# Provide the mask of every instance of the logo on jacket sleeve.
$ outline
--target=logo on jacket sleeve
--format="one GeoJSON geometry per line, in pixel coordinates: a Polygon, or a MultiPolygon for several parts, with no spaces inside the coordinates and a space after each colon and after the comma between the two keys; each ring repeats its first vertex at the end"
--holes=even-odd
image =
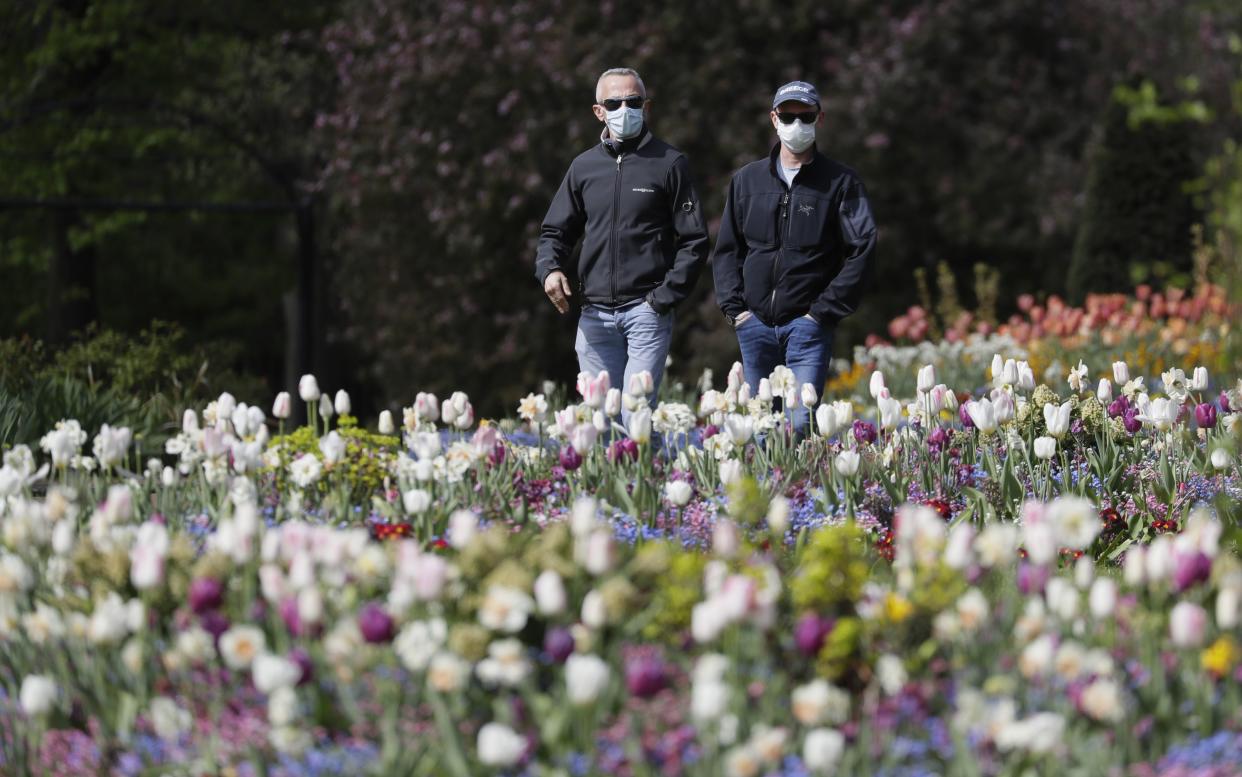
{"type": "Polygon", "coordinates": [[[631,190],[634,192],[649,193],[654,193],[655,191],[653,188],[635,187],[631,190]]]}

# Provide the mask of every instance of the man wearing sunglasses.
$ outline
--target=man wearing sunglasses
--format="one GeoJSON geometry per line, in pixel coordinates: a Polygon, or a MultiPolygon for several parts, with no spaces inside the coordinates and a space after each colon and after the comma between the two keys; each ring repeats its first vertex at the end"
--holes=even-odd
{"type": "MultiPolygon", "coordinates": [[[[835,325],[857,308],[876,243],[876,230],[863,184],[854,171],[820,153],[815,144],[816,128],[824,123],[818,93],[812,85],[797,80],[781,87],[775,94],[770,119],[779,139],[766,158],[750,163],[732,176],[712,262],[717,303],[737,332],[746,382],[754,389],[779,363],[791,368],[799,385],[810,382],[821,395],[827,374],[835,325]]],[[[804,434],[809,421],[809,410],[797,407],[792,418],[795,433],[804,434]]]]}
{"type": "Polygon", "coordinates": [[[607,369],[613,384],[625,389],[634,375],[647,370],[653,378],[652,402],[657,394],[670,344],[674,308],[689,295],[707,257],[707,236],[684,154],[654,136],[646,125],[649,107],[642,79],[630,68],[606,70],[597,81],[593,113],[603,126],[599,142],[573,160],[543,220],[536,258],[536,276],[559,313],[567,313],[574,301],[581,307],[575,344],[580,370],[594,374],[607,369]],[[580,237],[583,245],[575,263],[572,252],[580,237]]]}

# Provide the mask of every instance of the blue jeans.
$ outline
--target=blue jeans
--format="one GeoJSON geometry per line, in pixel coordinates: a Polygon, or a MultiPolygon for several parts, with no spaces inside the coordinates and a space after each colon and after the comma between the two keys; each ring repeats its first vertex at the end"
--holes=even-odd
{"type": "MultiPolygon", "coordinates": [[[[645,370],[651,372],[654,388],[649,400],[654,408],[669,350],[674,319],[672,311],[662,315],[657,314],[644,299],[614,310],[588,305],[581,310],[575,344],[580,370],[595,374],[602,370],[608,370],[611,385],[625,392],[633,375],[645,370]]],[[[628,412],[623,412],[623,419],[628,423],[628,412]]]]}
{"type": "MultiPolygon", "coordinates": [[[[750,385],[753,393],[757,393],[760,380],[768,377],[776,366],[783,364],[794,373],[799,387],[806,382],[814,385],[818,394],[823,395],[830,359],[834,329],[801,315],[781,326],[769,326],[752,314],[736,328],[746,383],[750,385]]],[[[805,434],[809,421],[809,409],[800,406],[794,411],[792,420],[795,433],[799,436],[805,434]]]]}

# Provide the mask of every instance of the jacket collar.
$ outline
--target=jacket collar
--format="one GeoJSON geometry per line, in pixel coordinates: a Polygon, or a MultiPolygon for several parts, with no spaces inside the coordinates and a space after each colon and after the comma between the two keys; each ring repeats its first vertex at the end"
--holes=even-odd
{"type": "MultiPolygon", "coordinates": [[[[769,156],[769,170],[772,176],[783,183],[784,180],[777,169],[779,162],[779,156],[781,147],[781,143],[778,141],[771,150],[769,156]]],[[[817,144],[812,144],[813,154],[811,160],[801,167],[806,168],[816,165],[823,156],[818,150],[817,144]]]]}
{"type": "Polygon", "coordinates": [[[607,128],[601,132],[601,145],[608,154],[614,157],[624,153],[630,153],[650,142],[652,136],[645,123],[637,136],[623,140],[617,141],[610,139],[607,128]]]}

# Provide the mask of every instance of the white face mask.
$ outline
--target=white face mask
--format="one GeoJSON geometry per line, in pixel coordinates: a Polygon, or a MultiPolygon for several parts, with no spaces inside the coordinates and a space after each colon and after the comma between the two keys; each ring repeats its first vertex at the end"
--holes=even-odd
{"type": "Polygon", "coordinates": [[[636,136],[641,131],[644,122],[643,109],[621,106],[615,110],[606,112],[606,123],[609,129],[616,138],[624,140],[636,136]]]}
{"type": "Polygon", "coordinates": [[[806,124],[798,119],[789,124],[783,124],[778,121],[776,129],[781,142],[793,153],[800,153],[806,150],[814,143],[816,135],[816,127],[814,123],[806,124]]]}

